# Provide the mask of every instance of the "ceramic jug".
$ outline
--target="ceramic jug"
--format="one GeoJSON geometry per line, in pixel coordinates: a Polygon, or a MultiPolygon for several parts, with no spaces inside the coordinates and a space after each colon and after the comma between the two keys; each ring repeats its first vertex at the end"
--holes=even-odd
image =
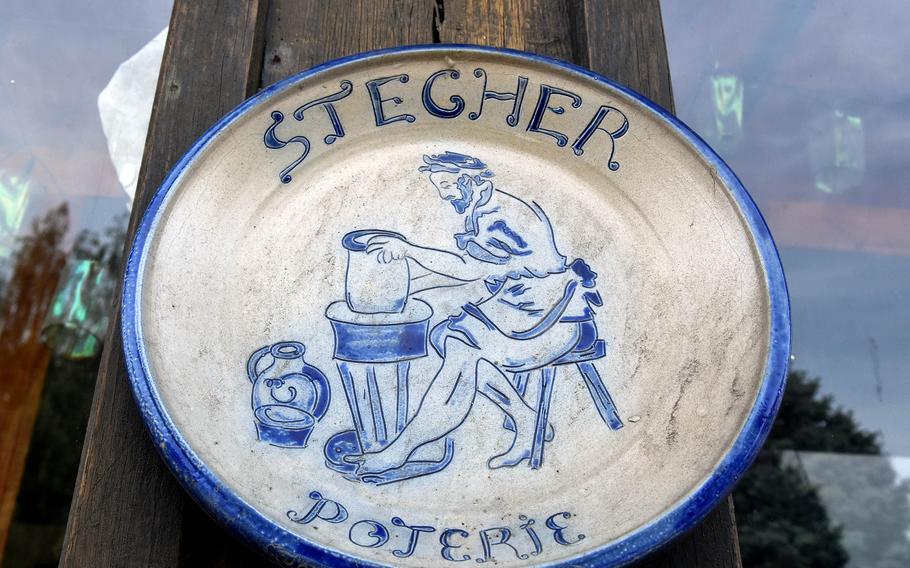
{"type": "Polygon", "coordinates": [[[252,406],[260,439],[281,447],[305,447],[313,428],[326,412],[330,399],[330,387],[324,374],[304,361],[305,346],[301,343],[288,341],[261,348],[252,354],[247,363],[248,378],[253,383],[252,394],[252,406]]]}
{"type": "Polygon", "coordinates": [[[345,284],[345,298],[349,308],[354,312],[367,314],[384,313],[402,313],[408,297],[410,280],[409,266],[405,258],[385,263],[379,262],[375,253],[367,254],[368,242],[372,237],[390,237],[404,240],[403,236],[395,232],[378,230],[364,230],[347,233],[341,241],[348,254],[348,263],[345,284]]]}

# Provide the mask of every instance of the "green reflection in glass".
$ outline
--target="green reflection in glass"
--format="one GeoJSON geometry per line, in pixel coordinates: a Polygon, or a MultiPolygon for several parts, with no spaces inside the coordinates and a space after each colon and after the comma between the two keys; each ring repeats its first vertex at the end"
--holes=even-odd
{"type": "Polygon", "coordinates": [[[34,162],[30,161],[22,173],[10,173],[0,170],[0,258],[5,258],[11,255],[15,242],[15,238],[24,219],[29,200],[30,188],[30,175],[34,162]]]}
{"type": "Polygon", "coordinates": [[[75,259],[69,262],[62,276],[46,319],[41,337],[43,342],[57,354],[72,360],[89,358],[98,353],[102,344],[102,337],[108,325],[106,284],[107,272],[101,264],[95,260],[75,259]]]}
{"type": "Polygon", "coordinates": [[[715,131],[716,135],[722,143],[736,143],[742,138],[743,128],[744,93],[743,82],[737,75],[729,74],[716,74],[711,77],[712,84],[715,131]]]}
{"type": "Polygon", "coordinates": [[[809,127],[809,148],[815,188],[826,193],[842,193],[859,187],[863,183],[866,165],[864,124],[861,117],[853,115],[841,110],[835,110],[813,120],[809,127]]]}

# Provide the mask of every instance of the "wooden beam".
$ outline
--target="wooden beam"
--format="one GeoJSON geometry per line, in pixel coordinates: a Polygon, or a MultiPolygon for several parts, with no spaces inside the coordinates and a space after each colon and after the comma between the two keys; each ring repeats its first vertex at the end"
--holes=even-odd
{"type": "MultiPolygon", "coordinates": [[[[627,86],[653,100],[671,112],[675,110],[659,0],[643,0],[632,2],[625,0],[584,0],[581,12],[585,33],[588,65],[591,69],[627,86]]],[[[728,496],[706,519],[688,534],[677,539],[674,543],[639,563],[640,568],[713,567],[742,567],[735,525],[732,498],[728,496]]]]}
{"type": "Polygon", "coordinates": [[[517,49],[569,61],[576,59],[572,36],[579,31],[573,26],[576,2],[559,0],[446,0],[437,4],[436,21],[439,40],[444,43],[465,43],[517,49]]]}
{"type": "Polygon", "coordinates": [[[262,87],[266,86],[301,71],[330,60],[366,51],[402,45],[433,43],[433,14],[435,3],[431,0],[335,0],[331,2],[318,1],[272,0],[268,18],[265,60],[262,71],[262,87]]]}
{"type": "Polygon", "coordinates": [[[659,0],[584,0],[582,9],[578,10],[584,32],[576,35],[585,38],[584,55],[585,62],[580,63],[603,75],[635,90],[674,113],[674,104],[667,53],[662,23],[659,0]]]}
{"type": "MultiPolygon", "coordinates": [[[[111,566],[174,566],[177,562],[184,494],[154,450],[129,387],[121,346],[119,300],[107,336],[87,431],[61,561],[64,567],[111,566]]],[[[262,59],[262,41],[267,4],[261,0],[210,3],[176,0],[155,98],[128,236],[130,242],[142,213],[169,169],[208,127],[258,88],[262,59]]]]}
{"type": "MultiPolygon", "coordinates": [[[[272,0],[268,13],[265,38],[265,53],[260,86],[265,87],[301,71],[330,60],[365,51],[400,45],[433,43],[433,16],[435,4],[432,0],[337,0],[330,2],[315,0],[272,0]]],[[[183,520],[183,543],[180,550],[179,566],[189,568],[215,567],[234,568],[271,565],[231,536],[192,503],[188,503],[183,520]]]]}
{"type": "MultiPolygon", "coordinates": [[[[633,2],[626,0],[535,0],[494,2],[478,0],[446,0],[444,14],[437,14],[440,40],[444,42],[467,42],[520,49],[571,61],[589,68],[636,90],[673,112],[674,108],[668,61],[658,0],[641,0],[633,2]]],[[[640,563],[642,567],[672,567],[695,566],[702,567],[741,566],[734,522],[732,500],[728,497],[702,524],[664,550],[640,563]]]]}
{"type": "Polygon", "coordinates": [[[636,564],[636,568],[742,568],[732,497],[727,496],[705,520],[688,533],[678,538],[670,544],[636,564]]]}

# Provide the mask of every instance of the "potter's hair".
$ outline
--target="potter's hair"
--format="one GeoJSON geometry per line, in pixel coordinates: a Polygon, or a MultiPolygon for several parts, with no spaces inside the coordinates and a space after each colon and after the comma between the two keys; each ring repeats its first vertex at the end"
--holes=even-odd
{"type": "Polygon", "coordinates": [[[480,160],[474,157],[454,152],[447,151],[441,154],[427,155],[423,155],[424,165],[419,166],[418,171],[430,173],[441,172],[446,172],[454,174],[464,173],[485,178],[493,177],[493,174],[487,168],[486,164],[480,160]]]}

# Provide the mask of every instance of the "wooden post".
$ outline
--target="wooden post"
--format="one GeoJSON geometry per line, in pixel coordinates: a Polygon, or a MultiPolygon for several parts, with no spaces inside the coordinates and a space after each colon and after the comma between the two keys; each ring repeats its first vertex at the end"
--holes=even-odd
{"type": "MultiPolygon", "coordinates": [[[[185,496],[153,447],[130,390],[121,348],[118,292],[117,312],[108,331],[85,440],[60,566],[85,567],[176,566],[185,496]]],[[[176,0],[155,98],[127,241],[131,241],[141,215],[161,181],[186,149],[215,121],[257,90],[262,60],[262,34],[267,5],[256,0],[212,3],[176,0]]]]}

